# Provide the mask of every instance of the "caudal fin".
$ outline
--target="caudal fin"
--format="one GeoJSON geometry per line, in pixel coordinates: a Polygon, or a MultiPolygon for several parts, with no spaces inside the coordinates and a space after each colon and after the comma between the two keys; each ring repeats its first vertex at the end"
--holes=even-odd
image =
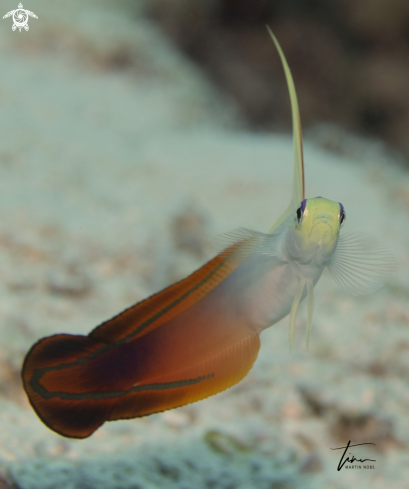
{"type": "Polygon", "coordinates": [[[86,336],[77,336],[61,334],[42,339],[32,347],[25,359],[22,372],[23,384],[31,404],[38,416],[49,428],[66,437],[79,438],[89,437],[108,418],[116,400],[112,398],[95,398],[88,396],[86,390],[90,381],[85,369],[81,376],[81,368],[82,360],[91,355],[98,353],[105,345],[86,336]],[[71,374],[68,365],[77,366],[77,375],[71,374]]]}
{"type": "Polygon", "coordinates": [[[150,349],[149,341],[129,343],[121,346],[106,345],[84,336],[57,335],[43,339],[30,350],[23,365],[22,378],[31,404],[42,421],[51,429],[63,436],[74,438],[84,438],[89,436],[106,421],[139,417],[177,407],[203,399],[224,390],[240,381],[248,372],[256,359],[259,348],[259,336],[254,332],[239,338],[221,350],[215,352],[203,361],[194,362],[181,368],[165,368],[154,375],[146,375],[138,359],[146,348],[150,349]]]}

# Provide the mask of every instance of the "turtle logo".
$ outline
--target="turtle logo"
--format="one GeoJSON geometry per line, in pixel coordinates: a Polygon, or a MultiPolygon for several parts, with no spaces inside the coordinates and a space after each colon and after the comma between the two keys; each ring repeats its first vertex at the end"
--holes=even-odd
{"type": "Polygon", "coordinates": [[[13,16],[13,23],[12,30],[14,31],[18,28],[20,32],[23,27],[27,31],[29,30],[28,21],[28,17],[30,16],[34,18],[39,19],[33,12],[23,9],[23,4],[19,2],[18,8],[9,12],[3,16],[3,19],[13,16]]]}

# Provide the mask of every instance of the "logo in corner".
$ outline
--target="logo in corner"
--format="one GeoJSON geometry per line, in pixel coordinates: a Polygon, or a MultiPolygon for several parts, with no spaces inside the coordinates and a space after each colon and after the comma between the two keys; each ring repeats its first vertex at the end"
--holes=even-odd
{"type": "Polygon", "coordinates": [[[32,12],[23,8],[23,4],[19,2],[18,8],[9,12],[3,16],[3,19],[7,18],[12,16],[13,20],[13,24],[12,29],[14,31],[18,28],[20,32],[23,27],[27,31],[29,30],[28,21],[28,16],[38,19],[38,17],[32,12]]]}

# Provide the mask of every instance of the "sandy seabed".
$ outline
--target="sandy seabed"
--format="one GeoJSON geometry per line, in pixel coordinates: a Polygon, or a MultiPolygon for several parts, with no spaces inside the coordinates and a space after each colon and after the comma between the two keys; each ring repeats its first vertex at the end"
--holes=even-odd
{"type": "MultiPolygon", "coordinates": [[[[409,347],[409,258],[409,175],[382,143],[362,141],[327,127],[311,137],[305,146],[307,197],[321,195],[344,204],[348,218],[343,231],[365,231],[381,239],[395,254],[400,267],[389,283],[376,294],[357,298],[346,294],[325,273],[315,290],[316,301],[309,351],[305,347],[305,305],[297,319],[295,345],[288,353],[288,317],[262,334],[260,356],[248,376],[235,387],[205,401],[142,419],[107,423],[86,441],[67,440],[46,429],[30,408],[20,384],[20,369],[25,353],[38,338],[59,332],[86,334],[96,325],[196,269],[214,254],[211,241],[218,234],[241,226],[266,232],[290,200],[292,171],[292,138],[280,135],[256,135],[246,132],[235,107],[218,95],[199,70],[182,57],[142,14],[137,15],[125,1],[120,9],[113,1],[61,4],[38,0],[34,9],[39,18],[30,20],[30,32],[11,32],[11,20],[0,25],[0,338],[0,488],[36,489],[255,488],[266,489],[359,487],[377,489],[407,488],[409,427],[408,355],[409,347]],[[375,459],[372,469],[358,468],[336,471],[341,454],[330,450],[348,443],[376,443],[353,451],[354,457],[375,459]],[[336,153],[324,150],[323,145],[338,149],[336,153]]],[[[8,0],[2,4],[5,12],[16,7],[8,0]]]]}

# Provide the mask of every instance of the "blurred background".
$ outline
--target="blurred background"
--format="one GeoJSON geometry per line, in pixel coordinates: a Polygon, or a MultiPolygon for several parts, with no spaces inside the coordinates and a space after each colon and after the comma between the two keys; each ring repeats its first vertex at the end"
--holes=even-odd
{"type": "MultiPolygon", "coordinates": [[[[408,361],[409,293],[409,176],[407,164],[409,3],[405,0],[276,0],[86,0],[24,0],[24,7],[38,16],[28,20],[29,30],[13,31],[11,15],[0,22],[0,489],[209,489],[406,488],[409,477],[408,361]],[[325,272],[315,288],[315,309],[308,351],[305,346],[306,307],[300,307],[292,351],[288,352],[288,318],[262,333],[260,355],[248,376],[234,388],[201,402],[140,419],[105,424],[91,438],[81,441],[65,439],[47,429],[32,411],[21,385],[20,370],[27,351],[40,338],[61,332],[85,335],[98,324],[198,269],[217,252],[212,243],[217,235],[241,226],[265,233],[289,203],[292,186],[291,108],[281,63],[264,25],[270,25],[282,45],[296,83],[305,138],[306,197],[321,195],[343,203],[347,217],[343,232],[367,232],[380,240],[395,254],[399,268],[388,284],[375,294],[357,298],[344,293],[325,272]],[[354,457],[376,459],[375,468],[336,471],[341,454],[330,449],[346,445],[350,443],[375,443],[353,451],[354,457]]],[[[17,8],[17,0],[2,0],[0,17],[17,8]]]]}
{"type": "Polygon", "coordinates": [[[281,43],[296,81],[304,130],[323,122],[336,124],[346,130],[372,137],[380,137],[403,152],[407,158],[409,153],[407,132],[409,117],[408,95],[409,79],[409,4],[404,0],[364,0],[359,2],[348,0],[208,0],[189,2],[182,0],[167,2],[153,0],[147,10],[177,46],[191,59],[200,65],[225,96],[233,99],[239,106],[250,128],[254,130],[290,130],[287,102],[287,90],[273,47],[266,42],[265,24],[270,25],[281,43]]]}

